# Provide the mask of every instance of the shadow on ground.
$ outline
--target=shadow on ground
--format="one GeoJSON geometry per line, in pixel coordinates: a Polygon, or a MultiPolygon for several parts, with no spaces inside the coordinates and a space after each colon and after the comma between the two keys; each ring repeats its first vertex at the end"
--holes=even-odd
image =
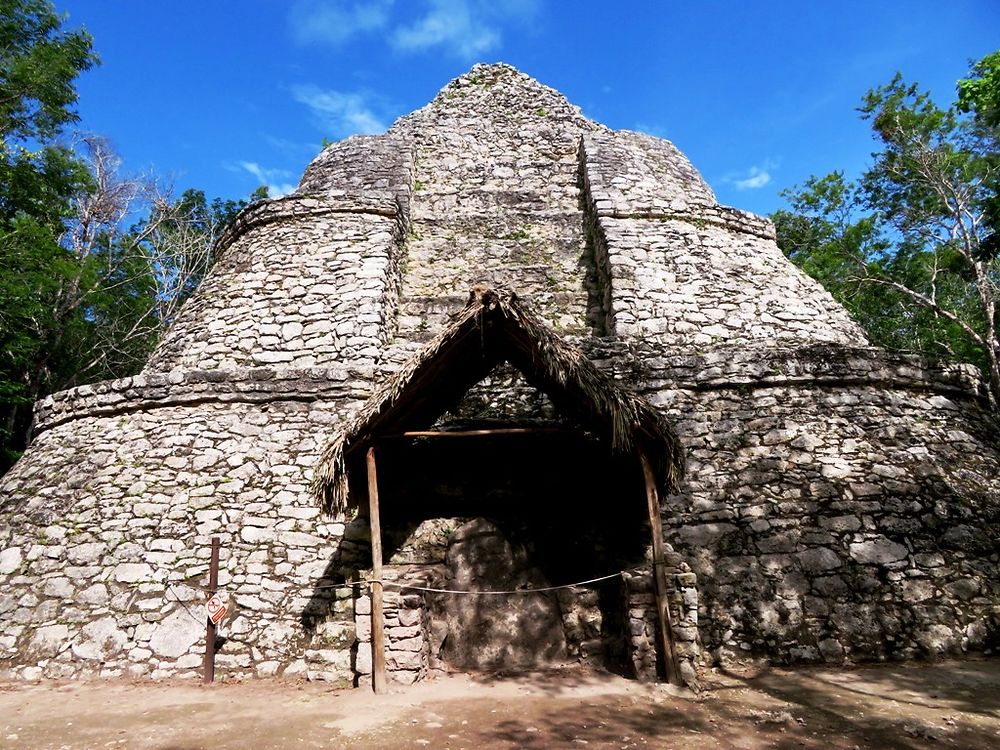
{"type": "MultiPolygon", "coordinates": [[[[480,736],[481,745],[532,748],[581,745],[624,748],[649,746],[707,748],[898,748],[953,747],[983,749],[997,747],[1000,734],[1000,686],[997,682],[997,662],[955,662],[929,670],[924,666],[905,665],[845,670],[763,670],[752,674],[724,672],[709,680],[709,687],[695,700],[686,700],[655,689],[646,696],[635,695],[629,700],[606,696],[560,701],[573,705],[556,705],[536,713],[523,706],[523,715],[505,718],[480,736]]],[[[560,680],[557,675],[542,675],[531,683],[540,693],[557,697],[560,680]]]]}

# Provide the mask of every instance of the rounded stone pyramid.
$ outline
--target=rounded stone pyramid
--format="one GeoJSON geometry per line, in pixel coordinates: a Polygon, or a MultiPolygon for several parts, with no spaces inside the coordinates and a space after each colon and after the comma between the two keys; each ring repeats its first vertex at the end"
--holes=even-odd
{"type": "MultiPolygon", "coordinates": [[[[805,661],[904,657],[989,648],[998,636],[998,462],[996,434],[975,369],[874,350],[844,309],[782,256],[769,221],[721,204],[689,161],[668,141],[591,122],[557,92],[507,65],[477,65],[382,135],[351,137],[329,146],[310,163],[295,193],[249,206],[220,241],[214,269],[182,310],[140,375],[54,394],[37,404],[33,444],[0,484],[0,673],[22,677],[92,674],[158,677],[194,673],[201,663],[204,586],[211,537],[223,540],[220,584],[236,605],[217,664],[229,675],[302,675],[354,683],[371,670],[364,657],[365,596],[349,579],[365,566],[350,562],[368,543],[364,519],[323,515],[309,487],[322,452],[375,389],[443,330],[477,283],[513,291],[555,332],[672,421],[688,454],[686,484],[661,509],[666,538],[675,552],[675,631],[692,665],[750,654],[805,661]]],[[[434,665],[428,615],[405,615],[402,596],[395,626],[418,634],[422,658],[398,656],[398,679],[412,682],[434,665]]],[[[508,397],[532,386],[500,378],[484,388],[494,418],[512,421],[549,415],[536,399],[507,410],[508,397]]],[[[614,512],[616,500],[590,518],[597,528],[614,512]]]]}

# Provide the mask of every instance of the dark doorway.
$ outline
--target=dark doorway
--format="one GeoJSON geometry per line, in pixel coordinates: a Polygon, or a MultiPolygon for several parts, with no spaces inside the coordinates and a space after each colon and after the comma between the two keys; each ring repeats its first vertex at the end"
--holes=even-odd
{"type": "Polygon", "coordinates": [[[526,590],[584,582],[643,564],[648,547],[649,527],[644,504],[642,479],[633,456],[617,456],[587,433],[567,431],[528,434],[383,440],[379,449],[379,472],[384,556],[387,566],[410,578],[417,576],[432,587],[465,591],[517,591],[503,596],[424,593],[427,627],[433,634],[428,661],[442,669],[464,671],[531,669],[579,659],[626,672],[626,593],[619,577],[535,594],[526,590]]]}

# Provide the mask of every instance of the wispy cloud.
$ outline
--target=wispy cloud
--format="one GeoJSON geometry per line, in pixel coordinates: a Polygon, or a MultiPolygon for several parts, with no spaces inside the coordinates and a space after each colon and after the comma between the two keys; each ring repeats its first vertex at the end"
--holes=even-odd
{"type": "Polygon", "coordinates": [[[761,164],[752,166],[743,172],[735,173],[730,173],[723,177],[722,181],[732,185],[739,191],[759,189],[769,184],[772,180],[772,173],[778,166],[776,161],[772,159],[767,159],[761,164]]]}
{"type": "Polygon", "coordinates": [[[267,186],[270,197],[278,197],[293,192],[297,186],[293,183],[285,181],[293,177],[292,173],[283,169],[271,169],[263,167],[256,162],[248,161],[237,161],[238,168],[254,176],[260,184],[267,186]]]}
{"type": "Polygon", "coordinates": [[[666,138],[666,129],[661,125],[644,122],[639,122],[635,124],[634,129],[639,132],[659,138],[666,138]]]}
{"type": "Polygon", "coordinates": [[[485,19],[480,4],[474,4],[466,0],[430,0],[430,10],[410,25],[396,27],[390,41],[396,49],[404,51],[420,51],[440,46],[451,50],[463,58],[471,58],[496,48],[501,42],[500,30],[485,19]]]}
{"type": "Polygon", "coordinates": [[[471,59],[501,47],[504,28],[512,26],[528,27],[538,14],[541,0],[410,0],[398,3],[393,0],[376,0],[366,3],[347,0],[299,0],[292,8],[290,20],[293,35],[300,43],[325,43],[338,46],[357,36],[379,34],[397,52],[416,53],[439,49],[464,59],[471,59]]]}
{"type": "Polygon", "coordinates": [[[360,0],[356,2],[347,2],[339,0],[298,0],[292,7],[289,19],[293,36],[301,43],[324,43],[339,44],[358,34],[376,31],[385,27],[388,23],[394,0],[360,0]]]}
{"type": "Polygon", "coordinates": [[[324,129],[333,137],[339,138],[354,134],[376,134],[386,131],[387,125],[375,110],[382,105],[370,94],[363,92],[343,92],[330,89],[324,89],[309,83],[293,87],[292,92],[295,99],[308,107],[324,129]]]}
{"type": "Polygon", "coordinates": [[[739,190],[758,189],[770,183],[772,178],[769,170],[755,166],[750,168],[748,176],[742,179],[738,179],[733,181],[734,186],[739,190]]]}

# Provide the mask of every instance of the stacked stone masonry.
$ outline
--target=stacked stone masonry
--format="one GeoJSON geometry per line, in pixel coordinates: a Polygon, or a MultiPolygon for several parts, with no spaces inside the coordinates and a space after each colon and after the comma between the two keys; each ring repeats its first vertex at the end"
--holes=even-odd
{"type": "Polygon", "coordinates": [[[393,279],[398,263],[402,219],[396,204],[354,205],[350,202],[291,197],[252,208],[242,217],[248,228],[220,253],[215,272],[205,280],[199,294],[185,307],[144,370],[148,373],[190,369],[225,369],[268,365],[298,368],[375,359],[388,338],[395,315],[397,292],[393,279]],[[268,213],[267,220],[255,221],[254,213],[268,213]]]}
{"type": "MultiPolygon", "coordinates": [[[[679,493],[663,499],[662,518],[672,557],[674,633],[688,681],[698,663],[750,654],[785,661],[844,661],[995,651],[1000,637],[1000,463],[996,431],[975,369],[870,349],[861,330],[828,294],[783,259],[768,221],[719,205],[702,178],[672,144],[641,134],[613,131],[587,120],[559,94],[506,66],[477,66],[382,136],[352,138],[326,148],[310,166],[295,194],[249,207],[218,246],[218,262],[139,376],[54,394],[38,404],[32,446],[0,483],[0,673],[18,677],[130,676],[155,678],[197,674],[204,645],[203,605],[210,537],[222,538],[221,587],[236,605],[217,664],[224,678],[297,674],[346,684],[363,682],[370,669],[364,572],[371,564],[365,518],[322,515],[308,488],[321,451],[371,394],[461,307],[470,286],[483,281],[511,288],[606,372],[659,407],[675,426],[687,453],[687,476],[679,493]]],[[[655,646],[649,577],[638,559],[618,613],[595,610],[595,589],[580,588],[548,602],[565,624],[566,659],[584,659],[622,647],[635,675],[650,677],[655,646]]],[[[404,591],[387,599],[390,658],[399,680],[412,681],[451,667],[441,657],[440,628],[426,599],[404,591]]],[[[559,419],[550,401],[506,369],[478,386],[450,417],[516,424],[559,419]]],[[[419,577],[410,558],[387,561],[393,575],[419,577]]],[[[609,504],[645,501],[627,494],[609,504]]],[[[498,479],[517,468],[497,464],[498,479]]]]}
{"type": "Polygon", "coordinates": [[[625,336],[652,338],[679,350],[726,344],[775,344],[834,342],[855,345],[867,343],[864,334],[846,312],[818,284],[790,265],[773,241],[773,230],[766,222],[730,209],[718,208],[708,187],[673,147],[641,134],[601,134],[583,139],[581,149],[586,196],[596,257],[601,259],[601,272],[614,304],[608,308],[607,330],[625,336]]]}
{"type": "Polygon", "coordinates": [[[588,331],[587,266],[580,261],[585,252],[581,208],[577,153],[581,134],[600,128],[587,120],[557,92],[534,84],[529,94],[521,85],[504,86],[508,71],[482,67],[454,81],[427,107],[399,121],[391,130],[414,145],[414,186],[401,289],[400,338],[426,340],[442,327],[449,315],[461,310],[468,289],[481,281],[530,294],[536,310],[564,332],[581,333],[588,331]]]}

